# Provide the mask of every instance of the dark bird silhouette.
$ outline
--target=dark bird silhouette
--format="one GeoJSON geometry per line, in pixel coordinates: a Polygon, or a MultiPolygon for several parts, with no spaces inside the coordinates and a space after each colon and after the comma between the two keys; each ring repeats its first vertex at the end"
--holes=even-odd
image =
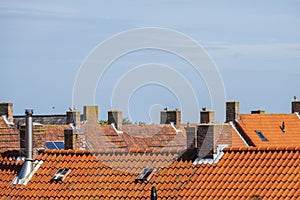
{"type": "Polygon", "coordinates": [[[285,122],[283,121],[281,126],[280,127],[280,128],[284,134],[286,133],[285,126],[285,122]]]}

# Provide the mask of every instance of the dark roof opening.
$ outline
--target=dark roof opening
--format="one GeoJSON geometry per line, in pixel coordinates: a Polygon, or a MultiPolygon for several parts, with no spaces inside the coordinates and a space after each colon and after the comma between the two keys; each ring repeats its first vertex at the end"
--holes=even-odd
{"type": "Polygon", "coordinates": [[[263,142],[268,142],[268,140],[263,134],[260,130],[255,130],[256,133],[260,138],[263,142]]]}
{"type": "Polygon", "coordinates": [[[149,177],[151,173],[152,173],[154,169],[152,168],[147,168],[147,167],[143,169],[141,173],[137,176],[136,180],[142,180],[140,181],[147,180],[149,180],[147,179],[151,177],[149,177]]]}
{"type": "Polygon", "coordinates": [[[51,182],[55,181],[57,182],[59,181],[63,181],[65,178],[70,172],[71,171],[67,168],[60,168],[53,177],[52,176],[51,182]]]}

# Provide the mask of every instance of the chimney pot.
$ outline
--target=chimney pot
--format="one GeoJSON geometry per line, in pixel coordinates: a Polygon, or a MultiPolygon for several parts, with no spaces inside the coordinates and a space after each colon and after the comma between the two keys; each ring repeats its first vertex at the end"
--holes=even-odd
{"type": "Polygon", "coordinates": [[[214,111],[209,111],[205,109],[206,110],[202,110],[200,113],[200,123],[210,123],[214,122],[214,111]]]}

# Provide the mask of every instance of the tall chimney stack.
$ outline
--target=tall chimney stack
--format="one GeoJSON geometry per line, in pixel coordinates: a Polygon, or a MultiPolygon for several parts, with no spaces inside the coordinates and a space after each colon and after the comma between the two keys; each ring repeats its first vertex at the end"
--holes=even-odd
{"type": "Polygon", "coordinates": [[[239,119],[240,118],[239,109],[239,102],[237,101],[228,101],[230,102],[226,102],[226,122],[230,122],[230,121],[234,122],[234,121],[239,119]]]}
{"type": "Polygon", "coordinates": [[[31,109],[26,109],[25,111],[26,117],[26,121],[25,140],[25,161],[19,174],[18,175],[18,179],[22,179],[27,177],[32,171],[33,167],[33,141],[32,143],[33,137],[33,127],[32,118],[33,110],[31,109]]]}
{"type": "Polygon", "coordinates": [[[87,122],[88,123],[98,123],[98,106],[94,105],[96,106],[84,106],[84,118],[87,122]]]}

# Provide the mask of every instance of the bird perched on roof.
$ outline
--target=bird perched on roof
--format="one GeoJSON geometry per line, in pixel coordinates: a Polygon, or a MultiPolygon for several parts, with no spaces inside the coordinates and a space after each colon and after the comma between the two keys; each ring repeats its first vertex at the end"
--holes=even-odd
{"type": "Polygon", "coordinates": [[[297,99],[296,95],[295,97],[294,95],[294,101],[298,100],[297,99]]]}

